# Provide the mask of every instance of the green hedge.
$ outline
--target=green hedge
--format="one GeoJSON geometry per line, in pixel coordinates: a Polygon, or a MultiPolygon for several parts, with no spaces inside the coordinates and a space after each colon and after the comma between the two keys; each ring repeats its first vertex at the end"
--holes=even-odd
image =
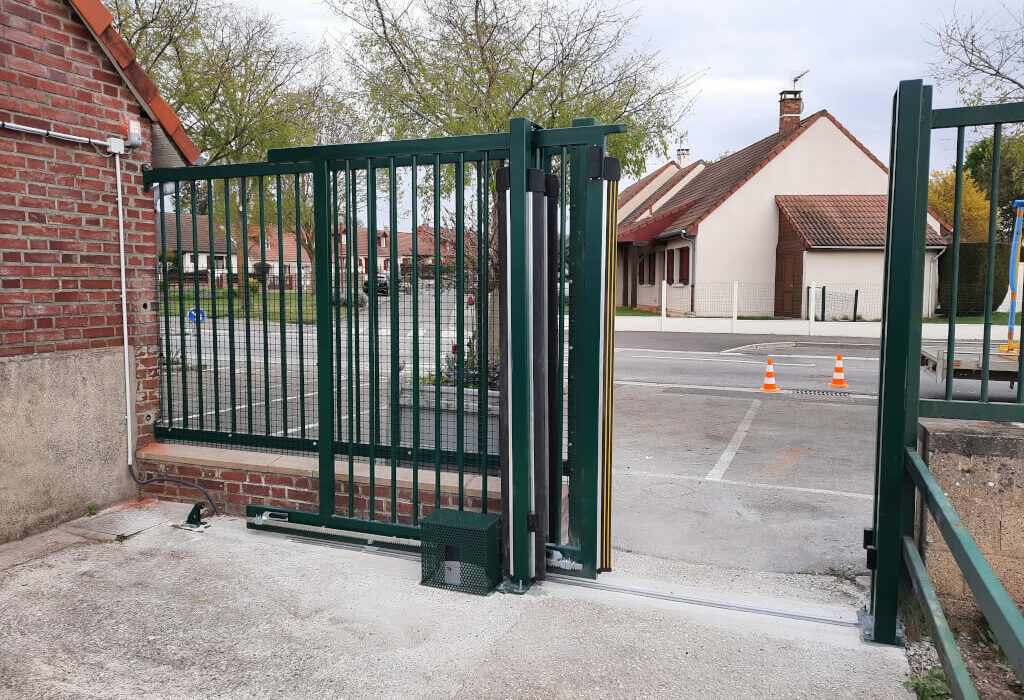
{"type": "MultiPolygon", "coordinates": [[[[957,316],[976,316],[985,314],[984,304],[986,289],[987,243],[960,243],[960,266],[958,282],[957,316]]],[[[1010,243],[997,243],[992,303],[992,310],[997,309],[1004,299],[1009,287],[1008,268],[1010,259],[1011,247],[1010,243]]],[[[952,274],[953,247],[949,247],[939,259],[939,311],[941,315],[948,315],[952,274]]]]}

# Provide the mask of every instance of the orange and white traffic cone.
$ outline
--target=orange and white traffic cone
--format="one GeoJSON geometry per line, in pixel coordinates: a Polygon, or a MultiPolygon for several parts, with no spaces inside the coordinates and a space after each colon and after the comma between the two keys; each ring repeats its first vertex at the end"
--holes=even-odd
{"type": "Polygon", "coordinates": [[[845,376],[843,360],[841,353],[837,355],[833,376],[828,386],[832,388],[849,388],[845,380],[845,376]]]}
{"type": "Polygon", "coordinates": [[[763,392],[780,392],[776,384],[774,369],[772,359],[769,357],[766,365],[764,381],[760,391],[763,392]]]}

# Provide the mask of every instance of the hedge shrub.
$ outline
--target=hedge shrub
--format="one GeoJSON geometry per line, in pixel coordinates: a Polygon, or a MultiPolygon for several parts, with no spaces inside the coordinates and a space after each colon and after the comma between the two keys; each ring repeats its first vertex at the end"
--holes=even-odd
{"type": "MultiPolygon", "coordinates": [[[[985,313],[984,302],[986,290],[987,242],[960,244],[960,266],[958,282],[957,316],[980,316],[985,313]]],[[[993,312],[1002,303],[1009,287],[1008,269],[1011,249],[1010,243],[996,243],[996,252],[992,304],[993,312]]],[[[949,307],[953,254],[951,246],[939,259],[939,282],[938,297],[939,311],[941,315],[948,315],[949,307]]]]}

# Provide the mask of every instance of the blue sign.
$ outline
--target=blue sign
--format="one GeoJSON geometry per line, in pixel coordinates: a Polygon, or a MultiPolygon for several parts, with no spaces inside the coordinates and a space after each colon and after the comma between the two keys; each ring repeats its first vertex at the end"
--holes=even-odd
{"type": "Polygon", "coordinates": [[[187,320],[191,323],[204,322],[206,316],[205,311],[202,309],[191,308],[187,313],[187,320]]]}

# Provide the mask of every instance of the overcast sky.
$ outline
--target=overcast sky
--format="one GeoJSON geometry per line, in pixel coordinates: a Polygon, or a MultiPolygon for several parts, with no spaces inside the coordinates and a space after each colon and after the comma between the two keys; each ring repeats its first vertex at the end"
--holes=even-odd
{"type": "MultiPolygon", "coordinates": [[[[928,78],[928,60],[934,56],[927,24],[938,24],[953,11],[954,0],[859,0],[851,3],[828,0],[725,0],[686,2],[679,0],[637,0],[633,5],[643,13],[634,39],[638,44],[648,42],[661,51],[667,71],[707,70],[698,84],[699,98],[684,124],[693,158],[710,159],[741,148],[777,129],[778,92],[790,86],[792,75],[811,69],[798,85],[804,90],[805,116],[825,107],[882,160],[887,162],[892,95],[900,79],[928,78]]],[[[284,29],[302,38],[344,30],[329,10],[315,0],[290,0],[282,17],[284,29]]],[[[947,132],[936,132],[933,164],[953,158],[947,132]]],[[[955,4],[961,13],[992,11],[998,4],[979,0],[958,0],[955,4]]],[[[938,88],[933,102],[936,107],[957,105],[955,90],[938,88]]],[[[279,0],[244,0],[265,9],[280,12],[279,0]]]]}

